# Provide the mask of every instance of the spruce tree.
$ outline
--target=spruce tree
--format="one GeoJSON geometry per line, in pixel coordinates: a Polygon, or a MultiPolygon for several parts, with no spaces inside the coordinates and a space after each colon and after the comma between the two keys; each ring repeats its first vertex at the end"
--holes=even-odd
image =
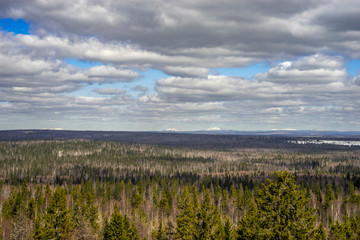
{"type": "Polygon", "coordinates": [[[232,240],[234,239],[233,234],[232,228],[229,218],[227,217],[225,222],[224,225],[224,238],[222,239],[227,240],[232,240]]]}
{"type": "Polygon", "coordinates": [[[197,213],[195,229],[195,233],[196,239],[202,239],[200,240],[210,239],[210,238],[215,230],[215,226],[220,222],[219,214],[217,208],[213,205],[211,203],[210,199],[210,195],[208,191],[205,191],[205,194],[203,202],[201,204],[199,212],[197,213]]]}
{"type": "Polygon", "coordinates": [[[37,240],[45,240],[47,239],[45,234],[44,229],[41,225],[41,221],[40,217],[37,217],[35,220],[33,233],[32,238],[32,239],[37,240]]]}
{"type": "Polygon", "coordinates": [[[153,235],[154,239],[159,240],[166,240],[165,236],[165,232],[163,228],[162,222],[160,222],[158,229],[155,231],[154,231],[153,235]]]}
{"type": "Polygon", "coordinates": [[[52,195],[51,195],[44,219],[45,224],[44,229],[44,234],[47,239],[63,239],[68,238],[71,231],[72,227],[70,220],[69,212],[67,208],[65,189],[57,187],[52,195]]]}
{"type": "Polygon", "coordinates": [[[316,221],[315,210],[309,205],[310,199],[306,198],[306,194],[300,187],[295,184],[294,178],[289,176],[289,173],[285,171],[281,173],[275,172],[276,181],[268,180],[268,184],[263,184],[262,188],[259,189],[256,194],[254,209],[242,219],[239,224],[239,239],[314,239],[315,221],[316,221]]]}
{"type": "Polygon", "coordinates": [[[178,204],[178,214],[176,218],[176,223],[177,225],[176,230],[176,234],[177,238],[185,240],[189,240],[193,239],[193,235],[195,231],[194,222],[195,218],[195,214],[193,209],[192,200],[189,191],[187,187],[185,187],[180,196],[180,198],[178,204]]]}
{"type": "Polygon", "coordinates": [[[104,230],[103,239],[106,240],[138,240],[139,238],[138,232],[136,227],[134,223],[130,224],[129,219],[125,216],[118,212],[116,205],[115,206],[114,211],[112,215],[111,214],[111,219],[109,223],[106,222],[104,230]]]}
{"type": "Polygon", "coordinates": [[[326,237],[326,233],[322,223],[321,222],[318,228],[317,228],[315,232],[314,239],[319,240],[324,240],[328,239],[326,237]]]}

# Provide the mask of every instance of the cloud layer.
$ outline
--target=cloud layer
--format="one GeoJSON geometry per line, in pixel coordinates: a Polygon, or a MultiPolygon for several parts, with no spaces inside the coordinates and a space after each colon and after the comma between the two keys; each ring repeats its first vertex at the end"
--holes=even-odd
{"type": "Polygon", "coordinates": [[[101,4],[92,0],[76,1],[5,0],[0,3],[0,17],[17,19],[21,18],[30,24],[30,34],[26,35],[0,31],[0,127],[4,129],[15,128],[55,128],[125,130],[158,130],[172,128],[183,130],[212,129],[271,129],[275,128],[360,130],[360,76],[350,76],[345,67],[348,60],[360,58],[360,2],[355,0],[335,1],[310,0],[296,1],[236,1],[209,2],[204,0],[190,1],[143,1],[139,0],[121,1],[109,0],[101,4]],[[214,74],[218,68],[243,68],[257,63],[265,63],[270,67],[268,71],[259,72],[249,79],[240,75],[214,74]],[[98,64],[83,68],[66,63],[68,59],[98,64]],[[164,75],[150,78],[145,75],[150,68],[161,71],[164,75]]]}

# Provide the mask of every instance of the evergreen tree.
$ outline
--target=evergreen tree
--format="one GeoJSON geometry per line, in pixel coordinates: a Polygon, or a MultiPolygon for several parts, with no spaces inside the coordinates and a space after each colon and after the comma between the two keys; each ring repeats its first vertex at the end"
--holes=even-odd
{"type": "Polygon", "coordinates": [[[325,202],[324,207],[326,210],[329,206],[331,201],[334,200],[334,196],[333,189],[331,184],[327,184],[326,188],[325,197],[325,202]]]}
{"type": "Polygon", "coordinates": [[[316,230],[314,237],[315,240],[324,240],[328,239],[326,237],[326,233],[322,223],[321,222],[319,226],[316,230]]]}
{"type": "Polygon", "coordinates": [[[21,191],[17,191],[14,186],[11,188],[11,192],[8,200],[5,201],[3,205],[2,212],[3,216],[8,219],[13,218],[14,218],[19,214],[21,213],[22,209],[24,209],[24,203],[22,200],[21,191]]]}
{"type": "Polygon", "coordinates": [[[153,234],[154,239],[159,240],[166,240],[165,236],[165,232],[162,225],[162,223],[161,221],[158,228],[153,234]]]}
{"type": "Polygon", "coordinates": [[[95,230],[97,230],[99,229],[98,218],[98,209],[94,203],[94,201],[93,196],[91,192],[88,192],[86,196],[86,201],[84,206],[84,210],[86,218],[87,218],[90,223],[91,227],[95,230]]]}
{"type": "Polygon", "coordinates": [[[238,225],[238,229],[237,233],[238,237],[239,240],[256,239],[262,239],[259,235],[260,230],[259,229],[259,221],[260,217],[259,212],[256,206],[255,201],[256,200],[252,199],[249,205],[248,210],[243,218],[239,221],[238,225]]]}
{"type": "Polygon", "coordinates": [[[45,225],[44,226],[44,234],[47,239],[64,239],[69,237],[72,226],[70,222],[70,218],[68,209],[67,209],[65,189],[57,187],[49,200],[49,204],[46,210],[46,214],[44,218],[45,225]]]}
{"type": "Polygon", "coordinates": [[[44,229],[41,225],[40,217],[37,217],[35,220],[33,233],[32,238],[32,239],[37,240],[45,240],[47,239],[45,234],[44,229]]]}
{"type": "Polygon", "coordinates": [[[320,187],[318,183],[317,182],[314,186],[313,191],[317,198],[318,205],[319,204],[321,204],[322,200],[322,196],[320,187]]]}
{"type": "Polygon", "coordinates": [[[329,235],[328,240],[344,240],[349,238],[346,238],[346,234],[342,225],[340,222],[336,221],[330,225],[329,235]]]}
{"type": "Polygon", "coordinates": [[[195,229],[195,239],[205,240],[206,239],[210,239],[210,238],[215,230],[215,226],[220,222],[219,218],[219,214],[216,207],[210,203],[210,195],[208,191],[205,191],[205,194],[203,202],[201,204],[199,212],[198,211],[196,220],[195,229]]]}
{"type": "Polygon", "coordinates": [[[313,239],[315,227],[314,225],[316,218],[315,214],[315,209],[309,206],[310,199],[306,197],[306,193],[297,186],[293,177],[290,177],[288,172],[283,172],[281,173],[275,172],[276,181],[269,180],[267,185],[263,184],[262,188],[257,191],[254,209],[239,222],[239,239],[313,239]]]}
{"type": "Polygon", "coordinates": [[[134,223],[130,225],[129,220],[127,217],[118,212],[116,205],[115,206],[114,211],[112,215],[111,214],[111,218],[110,222],[105,224],[104,233],[104,240],[138,240],[139,238],[138,232],[136,227],[134,223]]]}
{"type": "Polygon", "coordinates": [[[175,239],[176,234],[176,230],[174,225],[172,221],[168,221],[165,229],[165,236],[166,240],[170,240],[175,239]]]}
{"type": "Polygon", "coordinates": [[[177,238],[185,240],[189,240],[193,239],[193,235],[195,231],[194,223],[195,217],[195,215],[192,204],[192,200],[189,191],[187,187],[185,187],[180,196],[180,198],[178,202],[178,214],[176,218],[176,225],[177,223],[176,232],[177,238]]]}
{"type": "Polygon", "coordinates": [[[116,208],[111,216],[111,219],[109,223],[107,224],[106,224],[104,232],[104,240],[127,239],[127,238],[124,225],[124,219],[123,215],[118,212],[116,208]]]}
{"type": "Polygon", "coordinates": [[[35,212],[36,208],[35,199],[33,198],[31,198],[28,203],[27,211],[27,215],[29,219],[34,219],[35,217],[35,212]]]}
{"type": "Polygon", "coordinates": [[[222,239],[227,240],[232,240],[234,239],[233,234],[232,228],[229,218],[227,217],[225,222],[224,225],[224,238],[222,239]]]}

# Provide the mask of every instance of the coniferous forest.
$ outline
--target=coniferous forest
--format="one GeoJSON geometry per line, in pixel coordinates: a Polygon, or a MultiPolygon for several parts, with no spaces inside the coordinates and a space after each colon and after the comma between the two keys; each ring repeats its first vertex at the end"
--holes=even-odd
{"type": "Polygon", "coordinates": [[[249,146],[215,147],[140,144],[97,140],[72,139],[67,140],[0,141],[0,239],[208,239],[360,239],[360,147],[303,146],[288,148],[288,142],[284,143],[284,147],[249,146]]]}

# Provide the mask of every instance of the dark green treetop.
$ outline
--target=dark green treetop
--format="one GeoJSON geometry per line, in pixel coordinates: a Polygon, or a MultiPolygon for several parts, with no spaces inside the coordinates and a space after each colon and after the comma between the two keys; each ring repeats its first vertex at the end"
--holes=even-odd
{"type": "Polygon", "coordinates": [[[314,239],[316,217],[314,208],[309,205],[310,199],[306,196],[306,192],[295,183],[294,177],[291,177],[287,171],[283,172],[275,172],[275,181],[268,180],[268,184],[263,184],[256,194],[254,203],[244,218],[239,222],[238,239],[314,239]]]}

